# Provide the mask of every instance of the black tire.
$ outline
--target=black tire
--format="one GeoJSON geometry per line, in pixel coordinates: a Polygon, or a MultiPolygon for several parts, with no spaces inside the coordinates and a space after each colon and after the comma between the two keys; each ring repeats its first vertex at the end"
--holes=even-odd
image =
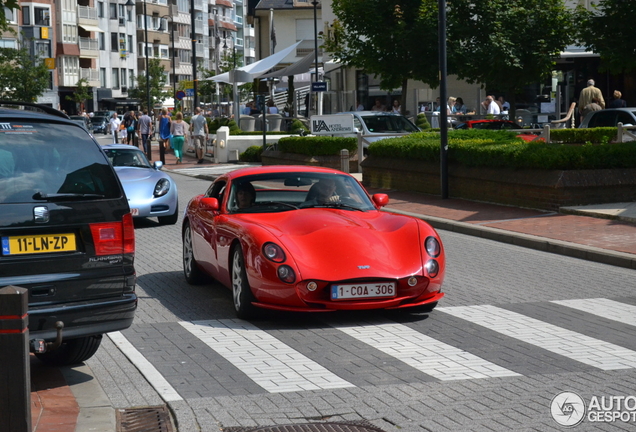
{"type": "Polygon", "coordinates": [[[232,256],[231,278],[232,286],[232,294],[233,302],[236,314],[239,319],[248,320],[256,316],[255,307],[251,304],[255,299],[250,288],[245,267],[245,263],[242,251],[240,245],[235,245],[233,249],[232,256]]]}
{"type": "Polygon", "coordinates": [[[158,220],[159,224],[164,225],[173,225],[177,223],[179,215],[179,210],[178,205],[177,205],[173,214],[168,216],[164,216],[158,217],[158,220]]]}
{"type": "Polygon", "coordinates": [[[183,233],[183,267],[185,279],[189,284],[194,285],[202,284],[206,279],[205,275],[199,268],[193,253],[192,236],[191,228],[189,223],[186,223],[183,233]]]}
{"type": "Polygon", "coordinates": [[[102,335],[94,335],[70,340],[63,342],[59,348],[55,350],[41,354],[36,353],[35,355],[39,360],[48,365],[55,366],[67,366],[81,363],[92,357],[98,349],[101,343],[102,335]]]}

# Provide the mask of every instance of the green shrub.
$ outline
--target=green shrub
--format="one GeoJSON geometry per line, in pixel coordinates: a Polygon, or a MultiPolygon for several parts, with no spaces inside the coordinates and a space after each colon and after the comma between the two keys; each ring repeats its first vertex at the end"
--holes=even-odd
{"type": "MultiPolygon", "coordinates": [[[[573,145],[547,144],[543,142],[528,142],[516,137],[514,132],[500,131],[451,131],[448,138],[448,162],[472,167],[480,167],[525,169],[568,170],[622,168],[636,168],[636,142],[622,143],[607,145],[573,145]]],[[[369,155],[381,157],[424,161],[438,164],[440,160],[440,140],[438,134],[426,133],[417,133],[402,137],[377,141],[369,146],[369,155]]]]}
{"type": "Polygon", "coordinates": [[[607,127],[601,127],[603,128],[561,129],[554,129],[550,131],[550,137],[551,141],[566,144],[574,144],[593,143],[606,144],[616,139],[617,135],[617,128],[607,127]]]}
{"type": "Polygon", "coordinates": [[[216,134],[218,129],[223,126],[226,126],[230,128],[230,134],[237,134],[241,131],[234,120],[227,118],[216,118],[213,120],[208,117],[208,128],[210,134],[216,134]]]}
{"type": "Polygon", "coordinates": [[[339,155],[342,149],[347,149],[352,154],[357,151],[357,138],[332,137],[328,136],[314,136],[310,137],[283,137],[278,142],[278,150],[282,152],[301,154],[311,156],[322,156],[339,155]]]}
{"type": "Polygon", "coordinates": [[[310,131],[309,130],[300,120],[296,119],[290,124],[289,131],[293,134],[302,134],[307,133],[310,131]]]}
{"type": "Polygon", "coordinates": [[[423,113],[417,115],[415,124],[422,130],[430,130],[431,126],[425,114],[423,113]]]}
{"type": "Polygon", "coordinates": [[[261,162],[261,155],[263,150],[263,146],[250,146],[247,150],[239,155],[239,160],[243,162],[261,162]]]}

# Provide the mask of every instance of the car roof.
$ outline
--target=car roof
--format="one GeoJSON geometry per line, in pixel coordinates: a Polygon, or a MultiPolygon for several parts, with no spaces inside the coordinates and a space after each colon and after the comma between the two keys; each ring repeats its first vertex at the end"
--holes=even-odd
{"type": "Polygon", "coordinates": [[[308,166],[284,165],[271,165],[269,166],[255,166],[238,169],[227,173],[224,177],[231,180],[245,176],[272,173],[272,174],[301,172],[308,173],[316,173],[350,175],[332,168],[308,166]]]}
{"type": "Polygon", "coordinates": [[[109,144],[105,145],[101,145],[104,150],[109,149],[119,149],[130,150],[139,151],[143,151],[137,147],[126,144],[109,144]]]}

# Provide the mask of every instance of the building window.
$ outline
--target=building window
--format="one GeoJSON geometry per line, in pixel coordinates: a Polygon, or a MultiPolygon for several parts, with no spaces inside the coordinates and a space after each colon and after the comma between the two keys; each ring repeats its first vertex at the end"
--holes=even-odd
{"type": "Polygon", "coordinates": [[[50,12],[48,8],[34,7],[34,23],[35,25],[44,26],[49,26],[50,24],[50,12]]]}
{"type": "Polygon", "coordinates": [[[63,43],[77,43],[77,26],[64,24],[63,27],[63,43]]]}
{"type": "Polygon", "coordinates": [[[117,20],[118,16],[117,15],[117,3],[109,3],[109,18],[112,20],[117,20]]]}
{"type": "Polygon", "coordinates": [[[10,48],[17,49],[17,44],[16,40],[6,39],[0,39],[0,48],[10,48]]]}
{"type": "Polygon", "coordinates": [[[4,9],[6,21],[11,24],[17,24],[17,17],[14,9],[12,9],[5,7],[4,9]]]}
{"type": "Polygon", "coordinates": [[[160,50],[160,57],[164,59],[169,58],[169,51],[167,47],[165,48],[161,47],[160,50]]]}
{"type": "Polygon", "coordinates": [[[106,69],[104,68],[100,68],[99,73],[100,87],[105,88],[106,86],[106,69]]]}
{"type": "Polygon", "coordinates": [[[98,46],[99,50],[104,50],[106,49],[105,44],[105,33],[101,32],[99,32],[98,35],[98,46]]]}
{"type": "Polygon", "coordinates": [[[121,70],[121,83],[122,87],[127,87],[127,74],[126,76],[127,70],[123,68],[121,70]]]}
{"type": "Polygon", "coordinates": [[[23,6],[22,9],[22,17],[23,25],[31,25],[30,11],[30,7],[28,6],[23,6]]]}
{"type": "Polygon", "coordinates": [[[97,3],[97,13],[99,18],[103,18],[105,16],[104,13],[104,2],[100,2],[102,1],[98,2],[97,3]]]}
{"type": "Polygon", "coordinates": [[[36,57],[40,59],[40,60],[51,57],[51,52],[49,40],[45,41],[36,40],[34,43],[35,50],[36,54],[36,57]]]}
{"type": "Polygon", "coordinates": [[[118,52],[118,33],[114,32],[111,32],[111,52],[118,52]]]}
{"type": "Polygon", "coordinates": [[[111,88],[115,89],[119,89],[120,88],[119,79],[119,69],[117,68],[113,68],[112,71],[111,76],[112,80],[111,85],[112,83],[111,88]]]}
{"type": "Polygon", "coordinates": [[[133,41],[133,37],[132,35],[128,35],[127,37],[128,41],[127,48],[128,46],[129,53],[133,53],[133,48],[134,46],[133,41]]]}

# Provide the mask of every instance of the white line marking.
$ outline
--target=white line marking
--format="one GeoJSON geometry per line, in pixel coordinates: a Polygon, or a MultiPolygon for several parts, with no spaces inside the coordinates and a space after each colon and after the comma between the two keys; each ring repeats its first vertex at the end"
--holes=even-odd
{"type": "Polygon", "coordinates": [[[408,365],[440,380],[455,380],[513,376],[520,376],[519,374],[499,366],[472,354],[424,335],[404,325],[395,323],[381,323],[377,324],[363,322],[351,324],[334,326],[339,330],[381,351],[402,361],[408,365]]]}
{"type": "Polygon", "coordinates": [[[558,354],[603,370],[615,370],[632,368],[636,367],[636,352],[598,339],[593,338],[546,323],[536,319],[490,305],[480,306],[451,307],[437,308],[436,311],[443,312],[485,327],[489,329],[558,354]]]}
{"type": "Polygon", "coordinates": [[[344,380],[262,330],[245,321],[238,320],[211,320],[191,322],[179,322],[182,326],[230,362],[264,389],[271,393],[292,392],[296,391],[356,387],[344,380]]]}
{"type": "Polygon", "coordinates": [[[153,387],[157,391],[164,401],[168,402],[175,401],[180,401],[184,399],[178,393],[159,372],[125,337],[120,331],[107,333],[108,336],[119,348],[146,378],[153,387]]]}
{"type": "Polygon", "coordinates": [[[595,299],[580,299],[551,301],[553,303],[579,310],[608,319],[633,326],[636,326],[636,306],[618,302],[603,298],[597,298],[595,299]]]}

